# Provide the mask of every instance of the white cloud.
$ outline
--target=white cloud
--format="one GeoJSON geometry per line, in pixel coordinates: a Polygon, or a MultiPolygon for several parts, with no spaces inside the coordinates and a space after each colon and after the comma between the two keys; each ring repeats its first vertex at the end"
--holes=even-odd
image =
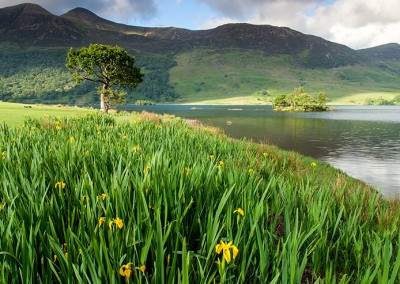
{"type": "Polygon", "coordinates": [[[234,23],[239,22],[235,19],[234,19],[227,17],[221,17],[217,18],[211,18],[204,22],[199,29],[211,29],[222,25],[228,23],[234,23]]]}
{"type": "Polygon", "coordinates": [[[330,3],[325,1],[324,6],[320,0],[305,1],[285,0],[250,0],[246,1],[238,0],[196,0],[207,4],[220,12],[220,17],[208,19],[202,28],[229,22],[247,22],[255,24],[265,24],[289,27],[304,33],[316,35],[332,41],[344,44],[356,49],[369,47],[392,42],[400,43],[400,0],[337,0],[330,3]]]}

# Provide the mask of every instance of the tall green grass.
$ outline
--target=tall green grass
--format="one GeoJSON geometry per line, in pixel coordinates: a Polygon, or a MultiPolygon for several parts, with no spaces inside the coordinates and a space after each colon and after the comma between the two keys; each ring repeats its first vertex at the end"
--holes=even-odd
{"type": "Polygon", "coordinates": [[[190,126],[180,118],[160,117],[145,114],[128,123],[116,123],[114,117],[95,114],[80,117],[31,119],[19,128],[0,127],[0,283],[215,283],[399,283],[400,252],[398,227],[400,214],[398,202],[383,200],[377,192],[333,169],[329,166],[271,146],[253,144],[245,141],[233,141],[212,129],[190,126]],[[235,259],[232,248],[226,249],[232,261],[215,251],[220,241],[234,245],[239,251],[235,259]]]}

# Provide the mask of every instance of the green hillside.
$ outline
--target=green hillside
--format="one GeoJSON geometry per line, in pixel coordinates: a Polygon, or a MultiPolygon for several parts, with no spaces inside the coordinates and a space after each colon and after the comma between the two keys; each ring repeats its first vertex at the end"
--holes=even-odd
{"type": "MultiPolygon", "coordinates": [[[[272,98],[277,95],[290,92],[294,87],[303,86],[310,93],[326,92],[332,103],[341,104],[363,104],[367,98],[383,97],[390,100],[400,92],[400,75],[390,70],[384,70],[378,66],[367,64],[334,68],[317,68],[313,69],[301,67],[291,56],[267,56],[261,52],[245,51],[236,49],[224,50],[202,49],[191,52],[180,54],[176,56],[177,65],[171,69],[170,74],[172,83],[179,96],[178,102],[185,103],[195,102],[200,103],[247,103],[251,104],[258,103],[270,103],[272,98]]],[[[387,69],[399,70],[400,64],[390,64],[386,62],[387,69]]]]}
{"type": "MultiPolygon", "coordinates": [[[[288,55],[266,56],[263,52],[237,49],[220,49],[202,48],[194,51],[184,52],[171,56],[139,52],[130,50],[136,57],[137,64],[142,67],[146,74],[144,83],[134,92],[129,93],[128,103],[133,103],[139,99],[149,99],[155,102],[237,104],[261,104],[270,103],[274,96],[290,92],[294,87],[303,86],[310,93],[325,92],[334,104],[365,104],[367,99],[377,98],[392,99],[400,93],[400,62],[382,62],[378,64],[366,64],[336,68],[306,68],[298,64],[294,58],[288,55]]],[[[2,47],[0,57],[0,100],[30,103],[58,103],[74,105],[96,105],[98,100],[95,84],[88,83],[77,85],[65,66],[66,48],[28,49],[14,49],[2,47]]]]}
{"type": "MultiPolygon", "coordinates": [[[[0,100],[6,101],[30,103],[59,103],[73,105],[83,105],[90,106],[98,104],[98,96],[96,92],[96,84],[88,82],[77,85],[75,80],[65,66],[68,49],[63,47],[57,48],[15,48],[14,46],[0,45],[0,100]]],[[[136,55],[135,50],[130,50],[130,53],[135,54],[137,65],[141,66],[146,74],[144,82],[139,86],[135,92],[131,92],[127,103],[134,103],[136,100],[145,98],[160,102],[166,102],[174,100],[177,96],[169,82],[168,70],[175,65],[175,61],[170,57],[161,55],[141,53],[136,55]]]]}

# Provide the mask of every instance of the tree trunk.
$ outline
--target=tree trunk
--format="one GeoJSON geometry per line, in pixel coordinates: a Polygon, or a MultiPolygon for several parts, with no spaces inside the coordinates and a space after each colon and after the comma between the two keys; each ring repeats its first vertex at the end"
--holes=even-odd
{"type": "Polygon", "coordinates": [[[100,94],[100,109],[103,113],[107,114],[108,112],[108,107],[106,106],[105,97],[105,93],[107,89],[107,85],[103,84],[100,94]]]}

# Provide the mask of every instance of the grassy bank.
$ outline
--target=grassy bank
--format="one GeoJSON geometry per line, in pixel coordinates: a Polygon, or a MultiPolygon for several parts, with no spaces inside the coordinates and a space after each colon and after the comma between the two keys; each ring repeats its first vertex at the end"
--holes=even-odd
{"type": "Polygon", "coordinates": [[[116,123],[113,117],[93,113],[85,116],[73,116],[65,118],[49,117],[27,120],[23,127],[0,126],[0,282],[47,283],[55,282],[110,283],[307,283],[399,283],[400,250],[398,229],[400,212],[398,202],[384,200],[372,189],[325,164],[270,146],[232,140],[212,129],[195,124],[191,126],[181,119],[144,114],[127,123],[116,123]]]}

